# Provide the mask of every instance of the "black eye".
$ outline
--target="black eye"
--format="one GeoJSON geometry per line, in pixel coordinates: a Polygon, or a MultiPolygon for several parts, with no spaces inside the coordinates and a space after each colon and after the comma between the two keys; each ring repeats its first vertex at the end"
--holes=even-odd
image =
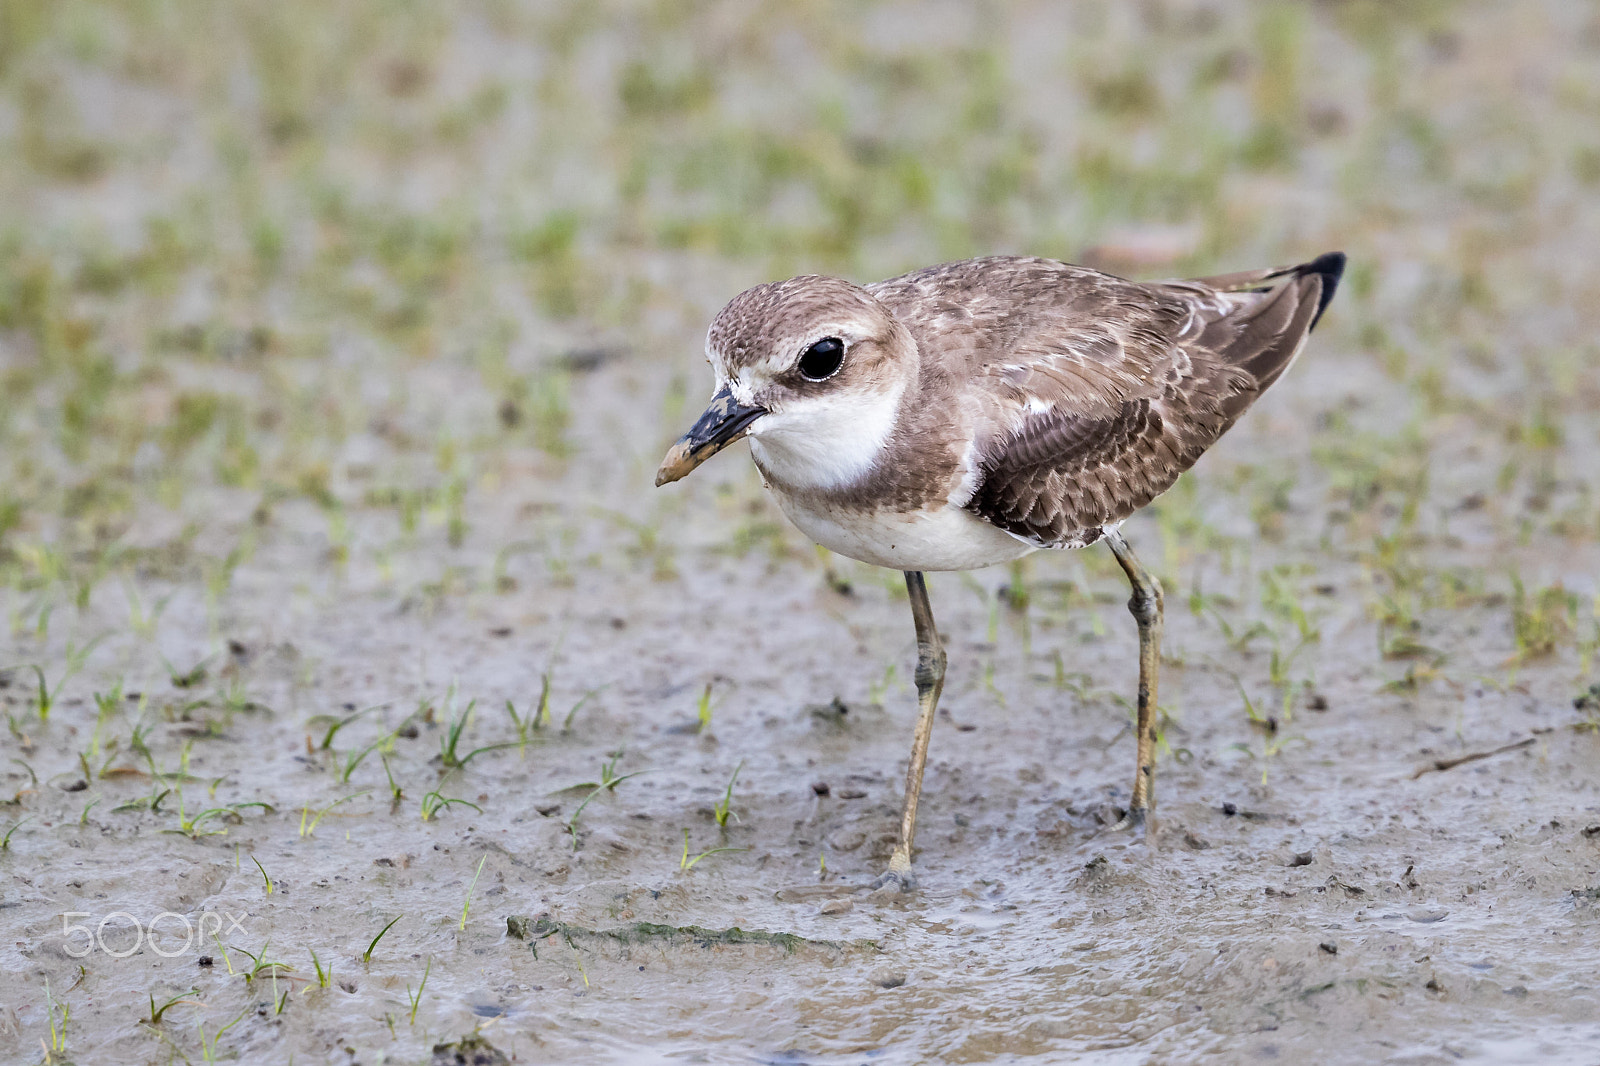
{"type": "Polygon", "coordinates": [[[815,342],[802,355],[798,364],[798,370],[804,378],[814,381],[821,381],[831,376],[839,370],[844,359],[845,349],[843,341],[838,338],[829,337],[815,342]]]}

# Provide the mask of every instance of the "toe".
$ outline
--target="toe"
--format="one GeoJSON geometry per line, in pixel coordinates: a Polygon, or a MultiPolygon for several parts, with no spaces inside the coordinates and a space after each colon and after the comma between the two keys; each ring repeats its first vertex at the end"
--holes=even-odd
{"type": "Polygon", "coordinates": [[[1110,832],[1129,832],[1140,838],[1144,837],[1146,832],[1148,812],[1146,808],[1130,808],[1119,821],[1110,827],[1110,832]]]}

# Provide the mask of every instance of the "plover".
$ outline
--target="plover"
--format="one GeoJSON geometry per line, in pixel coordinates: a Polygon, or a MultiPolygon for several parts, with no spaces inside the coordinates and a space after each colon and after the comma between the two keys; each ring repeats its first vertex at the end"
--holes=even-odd
{"type": "Polygon", "coordinates": [[[757,286],[738,295],[715,317],[706,341],[717,385],[707,410],[665,456],[655,484],[675,481],[742,437],[766,485],[793,524],[829,551],[905,573],[917,640],[918,719],[907,774],[898,845],[880,882],[912,886],[912,848],[922,775],[946,664],[922,574],[985,567],[1047,548],[1068,549],[1105,541],[1129,579],[1140,642],[1136,731],[1137,767],[1125,824],[1140,825],[1151,807],[1162,591],[1118,531],[1119,524],[1170,487],[1291,364],[1335,293],[1346,256],[1331,252],[1302,265],[1193,280],[1139,283],[1040,257],[986,257],[934,266],[866,286],[815,274],[757,286]]]}

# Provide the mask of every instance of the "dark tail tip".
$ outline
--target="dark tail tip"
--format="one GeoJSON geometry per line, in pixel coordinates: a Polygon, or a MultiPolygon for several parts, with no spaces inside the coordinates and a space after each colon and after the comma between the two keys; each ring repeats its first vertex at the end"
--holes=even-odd
{"type": "Polygon", "coordinates": [[[1296,268],[1295,272],[1298,276],[1321,275],[1321,291],[1318,308],[1307,331],[1314,329],[1334,296],[1347,261],[1346,255],[1342,252],[1332,252],[1320,256],[1313,260],[1296,268]]]}

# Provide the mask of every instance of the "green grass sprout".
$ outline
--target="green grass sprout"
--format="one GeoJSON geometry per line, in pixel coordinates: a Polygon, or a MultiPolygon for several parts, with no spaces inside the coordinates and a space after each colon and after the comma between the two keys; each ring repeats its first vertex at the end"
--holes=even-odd
{"type": "Polygon", "coordinates": [[[267,956],[267,950],[270,943],[270,938],[264,942],[259,952],[252,953],[245,949],[234,947],[251,960],[251,969],[242,972],[247,981],[253,981],[258,978],[260,973],[265,971],[274,979],[279,971],[293,973],[293,967],[286,963],[269,960],[267,956]]]}
{"type": "Polygon", "coordinates": [[[424,822],[430,821],[453,805],[464,805],[480,813],[483,809],[476,804],[464,799],[444,796],[439,791],[435,790],[424,794],[421,804],[421,817],[424,822]]]}
{"type": "Polygon", "coordinates": [[[248,1005],[231,1020],[217,1030],[208,1038],[204,1030],[203,1025],[197,1024],[197,1030],[200,1036],[203,1060],[208,1063],[213,1063],[217,1061],[217,1044],[222,1035],[255,1009],[253,1005],[248,1005]]]}
{"type": "Polygon", "coordinates": [[[464,932],[473,895],[487,857],[485,854],[480,859],[476,872],[467,892],[460,919],[459,930],[464,932]]]}
{"type": "Polygon", "coordinates": [[[57,1000],[52,993],[48,979],[45,980],[45,992],[50,1031],[50,1038],[46,1048],[46,1064],[54,1062],[56,1057],[64,1054],[66,1047],[66,1031],[70,1016],[70,1005],[63,1001],[57,1000]],[[58,1021],[57,1015],[58,1008],[60,1016],[58,1021]]]}
{"type": "Polygon", "coordinates": [[[421,998],[431,971],[432,956],[428,956],[424,974],[414,994],[412,992],[408,981],[407,992],[411,1005],[409,1017],[409,1024],[414,1025],[421,998]]]}
{"type": "Polygon", "coordinates": [[[326,727],[322,740],[318,746],[318,750],[326,751],[331,750],[335,738],[342,729],[370,713],[390,705],[386,702],[365,707],[343,716],[337,716],[324,714],[316,715],[307,720],[307,725],[314,727],[326,727]]]}
{"type": "Polygon", "coordinates": [[[332,962],[326,967],[323,966],[314,948],[308,949],[312,959],[316,978],[316,987],[325,989],[331,986],[332,962]]]}
{"type": "MultiPolygon", "coordinates": [[[[508,743],[486,745],[472,750],[463,755],[458,754],[457,748],[476,706],[477,701],[473,700],[458,714],[451,708],[440,741],[440,763],[447,771],[463,767],[475,757],[481,754],[514,746],[508,743]]],[[[454,688],[448,703],[453,704],[454,688]]]]}
{"type": "Polygon", "coordinates": [[[388,931],[403,917],[403,914],[397,916],[382,928],[369,944],[362,957],[364,963],[370,963],[372,954],[377,945],[388,931]]]}
{"type": "Polygon", "coordinates": [[[367,794],[372,790],[366,789],[337,799],[317,812],[313,818],[310,813],[309,804],[302,807],[302,817],[299,829],[299,836],[303,838],[312,836],[321,820],[336,807],[367,794]]]}
{"type": "Polygon", "coordinates": [[[708,849],[691,857],[689,853],[689,831],[686,827],[683,831],[683,843],[679,869],[685,872],[689,871],[702,860],[712,855],[727,852],[740,852],[750,850],[744,847],[729,847],[725,846],[708,849]]]}
{"type": "Polygon", "coordinates": [[[174,1006],[180,1005],[193,1006],[204,1006],[198,1000],[186,998],[200,995],[199,988],[192,988],[167,1000],[158,1007],[154,999],[153,993],[149,994],[149,1015],[141,1020],[146,1024],[153,1026],[160,1025],[167,1010],[174,1006]]]}
{"type": "Polygon", "coordinates": [[[29,821],[33,820],[34,816],[26,816],[13,823],[0,840],[0,851],[9,850],[10,842],[13,835],[21,826],[29,821]]]}
{"type": "Polygon", "coordinates": [[[274,883],[257,858],[252,854],[252,861],[257,867],[263,879],[266,894],[270,896],[274,891],[274,883]]]}
{"type": "Polygon", "coordinates": [[[714,816],[719,828],[725,828],[730,817],[737,821],[737,816],[733,814],[731,807],[732,793],[736,782],[743,765],[743,759],[737,765],[727,784],[724,795],[716,804],[714,810],[714,816]]]}

